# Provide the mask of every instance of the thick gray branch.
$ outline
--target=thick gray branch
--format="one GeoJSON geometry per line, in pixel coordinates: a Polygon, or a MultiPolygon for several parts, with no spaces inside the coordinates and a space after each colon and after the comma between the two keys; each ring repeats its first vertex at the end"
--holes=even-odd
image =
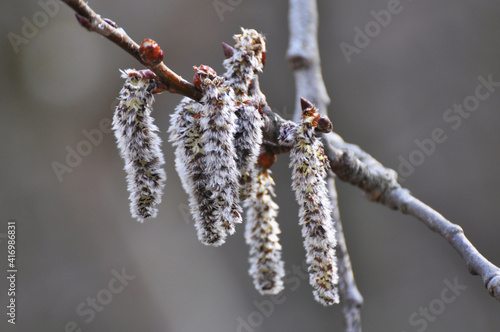
{"type": "Polygon", "coordinates": [[[288,63],[294,71],[296,86],[296,104],[295,115],[293,120],[297,122],[300,118],[301,111],[300,102],[300,97],[304,98],[312,102],[319,110],[322,115],[326,115],[326,111],[330,101],[327,91],[322,78],[319,51],[317,38],[318,20],[317,6],[315,0],[290,0],[289,19],[290,39],[286,58],[288,63]]]}
{"type": "Polygon", "coordinates": [[[461,227],[452,223],[430,207],[411,195],[409,191],[401,187],[397,181],[397,175],[395,171],[384,167],[370,156],[364,153],[363,157],[368,163],[363,162],[355,156],[354,152],[349,149],[340,149],[334,146],[335,138],[329,134],[324,136],[326,143],[325,148],[332,167],[332,171],[342,180],[357,186],[362,189],[371,201],[377,202],[415,217],[432,230],[447,240],[463,258],[470,273],[481,277],[486,288],[491,296],[500,301],[500,269],[483,257],[466,237],[461,227]]]}

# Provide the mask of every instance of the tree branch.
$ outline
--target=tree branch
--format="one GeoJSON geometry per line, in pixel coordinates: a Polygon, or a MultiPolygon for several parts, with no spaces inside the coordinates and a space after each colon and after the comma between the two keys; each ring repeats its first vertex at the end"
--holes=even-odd
{"type": "MultiPolygon", "coordinates": [[[[411,195],[408,190],[402,188],[397,182],[397,173],[393,170],[386,168],[375,159],[355,145],[344,142],[341,137],[334,133],[323,135],[325,146],[333,172],[342,180],[362,188],[369,199],[415,217],[447,240],[463,258],[470,272],[475,275],[480,275],[490,295],[500,301],[500,269],[481,255],[465,236],[461,227],[450,222],[437,212],[411,195]]],[[[316,38],[317,24],[316,3],[312,0],[290,0],[291,6],[290,16],[291,33],[305,34],[291,46],[287,56],[295,71],[298,92],[315,103],[324,113],[329,102],[320,72],[316,38]],[[309,57],[307,50],[313,50],[318,57],[309,57]],[[309,25],[301,27],[297,24],[301,20],[309,25]]],[[[61,0],[75,10],[78,22],[89,31],[94,31],[112,41],[156,74],[169,92],[183,95],[198,101],[201,97],[201,92],[188,82],[168,68],[163,62],[153,63],[142,59],[139,45],[130,38],[125,32],[109,19],[103,19],[97,14],[82,0],[61,0]]],[[[264,137],[268,142],[276,143],[281,126],[285,121],[271,110],[264,96],[258,87],[258,80],[254,88],[254,92],[260,94],[262,111],[265,119],[264,137]]],[[[351,296],[356,301],[353,310],[358,310],[362,302],[361,296],[351,296]]],[[[351,280],[345,287],[356,287],[353,279],[346,275],[345,280],[351,280]]],[[[344,257],[339,261],[349,269],[350,263],[344,257]]],[[[350,293],[345,291],[344,298],[349,298],[349,294],[355,294],[354,288],[350,293]]],[[[339,239],[339,248],[343,251],[341,243],[343,236],[339,239]]],[[[345,317],[349,325],[349,319],[355,316],[345,317]]]]}
{"type": "MultiPolygon", "coordinates": [[[[323,116],[327,117],[327,108],[330,102],[321,72],[321,65],[317,38],[318,20],[317,5],[315,0],[290,0],[289,19],[290,39],[287,54],[287,61],[294,71],[296,85],[297,103],[293,120],[298,121],[302,113],[299,101],[301,96],[313,102],[323,116]]],[[[332,209],[332,219],[335,225],[337,242],[336,254],[338,262],[339,284],[339,290],[346,331],[351,332],[358,332],[362,331],[361,318],[361,309],[363,302],[363,298],[357,287],[355,280],[343,230],[338,204],[337,193],[335,185],[335,176],[330,173],[327,181],[332,209]]]]}
{"type": "Polygon", "coordinates": [[[333,144],[333,135],[324,135],[326,143],[325,148],[333,170],[340,179],[357,186],[362,189],[370,200],[382,204],[406,214],[414,216],[432,230],[446,239],[465,261],[467,267],[471,274],[480,276],[489,294],[500,302],[500,269],[483,257],[466,237],[461,227],[452,223],[430,207],[411,195],[409,191],[401,187],[397,181],[397,175],[395,171],[384,167],[370,156],[364,155],[369,164],[359,160],[350,149],[337,149],[333,144]]]}
{"type": "Polygon", "coordinates": [[[89,31],[93,31],[105,37],[117,45],[131,55],[142,64],[153,71],[159,78],[169,92],[183,95],[198,101],[201,99],[201,92],[190,83],[167,67],[163,62],[155,65],[143,60],[140,55],[139,46],[136,42],[129,37],[123,29],[119,27],[112,21],[108,19],[102,19],[100,15],[96,13],[82,0],[62,0],[75,11],[78,22],[89,31]]]}
{"type": "MultiPolygon", "coordinates": [[[[290,38],[286,58],[289,65],[294,71],[297,96],[307,99],[317,107],[322,114],[326,115],[328,106],[330,101],[322,76],[318,44],[317,39],[318,17],[316,1],[312,0],[290,0],[289,21],[290,38]]],[[[294,119],[295,122],[299,122],[301,113],[300,98],[297,98],[294,119]]]]}
{"type": "Polygon", "coordinates": [[[336,253],[338,260],[339,286],[340,293],[345,326],[347,332],[354,332],[362,330],[361,317],[361,310],[363,303],[363,298],[357,287],[355,280],[350,257],[348,252],[338,205],[337,192],[335,185],[335,176],[329,176],[327,180],[327,184],[331,201],[337,205],[333,206],[332,217],[336,231],[337,243],[337,249],[336,253]]]}

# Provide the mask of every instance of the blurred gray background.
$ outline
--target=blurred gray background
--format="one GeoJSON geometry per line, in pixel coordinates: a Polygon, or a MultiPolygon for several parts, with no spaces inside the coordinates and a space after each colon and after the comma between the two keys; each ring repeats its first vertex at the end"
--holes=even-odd
{"type": "MultiPolygon", "coordinates": [[[[78,26],[71,9],[59,1],[1,1],[0,6],[1,53],[0,78],[1,101],[0,124],[1,185],[0,234],[5,234],[7,220],[17,220],[18,306],[16,327],[6,323],[7,281],[0,277],[1,330],[30,331],[71,331],[73,325],[84,331],[343,331],[341,305],[325,308],[314,301],[308,281],[291,268],[303,264],[304,254],[286,154],[281,156],[273,169],[280,212],[281,240],[289,287],[273,302],[255,292],[248,270],[243,224],[222,248],[209,248],[199,243],[187,209],[187,198],[175,173],[173,151],[168,139],[169,116],[182,96],[167,93],[157,96],[153,114],[162,133],[168,179],[158,218],[140,225],[130,217],[123,165],[112,134],[104,132],[100,142],[59,180],[52,166],[55,161],[64,164],[69,150],[86,145],[84,132],[99,128],[100,121],[111,118],[122,83],[118,69],[141,67],[135,60],[112,43],[78,26]],[[124,270],[131,280],[109,300],[110,282],[124,270]],[[108,304],[94,311],[85,301],[96,296],[108,304]],[[22,44],[11,43],[12,33],[25,39],[22,44]],[[37,31],[23,28],[27,24],[38,23],[37,31]]],[[[328,110],[336,131],[347,141],[358,144],[388,167],[395,168],[419,148],[414,141],[428,139],[435,128],[441,128],[448,137],[407,176],[403,185],[450,220],[461,225],[478,250],[493,263],[500,264],[499,236],[500,160],[500,91],[493,92],[454,130],[443,118],[446,110],[474,93],[480,76],[500,82],[500,4],[495,1],[401,1],[398,12],[348,63],[339,45],[343,42],[354,45],[355,27],[362,29],[375,18],[370,12],[386,9],[391,1],[321,1],[319,42],[326,86],[333,102],[328,110]]],[[[366,200],[359,189],[339,182],[340,209],[356,278],[366,302],[362,312],[364,331],[499,331],[500,304],[488,295],[479,277],[469,275],[463,261],[447,242],[414,219],[366,200]],[[440,300],[448,281],[464,285],[450,304],[440,300]],[[427,319],[418,311],[431,310],[427,319]]],[[[219,17],[212,1],[109,0],[89,2],[97,12],[117,22],[136,42],[148,37],[157,41],[165,52],[165,64],[190,81],[194,65],[207,64],[222,73],[222,41],[232,44],[232,36],[243,26],[264,32],[268,41],[267,65],[259,80],[271,106],[284,117],[291,118],[295,101],[294,76],[284,61],[288,40],[287,2],[283,1],[221,1],[231,8],[219,17]]],[[[6,275],[6,240],[0,237],[1,267],[6,275]]]]}

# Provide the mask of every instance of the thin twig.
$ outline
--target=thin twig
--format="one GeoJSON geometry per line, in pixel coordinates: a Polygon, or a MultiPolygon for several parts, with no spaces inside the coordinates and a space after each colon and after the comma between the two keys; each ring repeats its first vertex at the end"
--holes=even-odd
{"type": "Polygon", "coordinates": [[[105,37],[120,47],[145,66],[153,71],[159,78],[169,92],[183,95],[198,101],[201,99],[201,92],[192,84],[187,81],[167,67],[163,62],[157,65],[151,65],[141,59],[139,49],[139,45],[127,35],[125,31],[109,19],[102,19],[100,15],[96,13],[82,0],[61,0],[75,10],[78,22],[89,31],[95,32],[105,37]]]}
{"type": "MultiPolygon", "coordinates": [[[[327,108],[330,102],[321,72],[321,66],[317,38],[318,20],[317,5],[315,0],[290,0],[289,18],[290,40],[287,55],[288,64],[293,68],[296,83],[297,103],[294,116],[295,121],[299,120],[302,112],[299,103],[300,96],[313,102],[323,116],[327,116],[327,108]]],[[[337,243],[336,253],[338,261],[339,285],[339,291],[344,317],[344,323],[348,332],[361,332],[362,328],[361,321],[361,309],[363,302],[363,298],[357,287],[354,276],[341,221],[335,184],[335,177],[331,172],[328,178],[328,187],[332,209],[332,217],[336,230],[337,243]]]]}
{"type": "MultiPolygon", "coordinates": [[[[337,244],[337,249],[336,253],[338,261],[339,287],[341,298],[342,308],[346,328],[346,332],[362,331],[361,318],[361,308],[363,304],[363,298],[357,287],[354,277],[351,261],[348,252],[344,235],[342,223],[340,216],[338,205],[333,207],[332,215],[332,219],[336,221],[334,224],[336,230],[337,244]]],[[[337,191],[335,185],[335,178],[331,175],[327,180],[327,184],[331,202],[338,202],[337,191]]]]}

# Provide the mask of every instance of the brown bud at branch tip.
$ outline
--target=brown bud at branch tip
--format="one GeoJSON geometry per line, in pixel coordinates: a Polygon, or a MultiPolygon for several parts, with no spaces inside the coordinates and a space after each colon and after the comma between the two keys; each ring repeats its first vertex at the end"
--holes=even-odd
{"type": "Polygon", "coordinates": [[[141,59],[145,62],[150,65],[156,66],[162,62],[164,57],[164,53],[156,42],[151,39],[147,38],[141,43],[139,50],[141,59]]]}

